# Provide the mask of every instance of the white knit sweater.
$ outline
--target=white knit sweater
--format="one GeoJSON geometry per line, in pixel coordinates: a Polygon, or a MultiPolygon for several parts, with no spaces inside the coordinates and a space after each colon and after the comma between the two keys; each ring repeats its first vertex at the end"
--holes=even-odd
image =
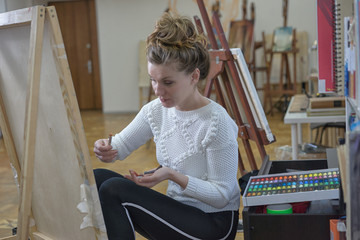
{"type": "Polygon", "coordinates": [[[206,212],[215,212],[239,209],[240,201],[240,191],[237,180],[238,154],[238,144],[237,139],[238,129],[236,124],[229,116],[223,107],[211,100],[209,104],[199,109],[191,111],[179,111],[174,108],[164,108],[158,98],[143,107],[132,122],[122,131],[114,136],[112,143],[113,148],[118,150],[118,159],[123,159],[148,140],[153,137],[156,144],[156,153],[159,164],[173,169],[189,177],[188,186],[184,189],[174,182],[169,181],[167,195],[181,202],[198,208],[206,212]]]}

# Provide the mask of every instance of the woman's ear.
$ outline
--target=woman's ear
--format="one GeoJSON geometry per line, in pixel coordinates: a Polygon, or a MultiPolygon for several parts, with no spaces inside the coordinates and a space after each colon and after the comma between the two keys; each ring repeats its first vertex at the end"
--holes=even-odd
{"type": "Polygon", "coordinates": [[[199,80],[200,76],[200,70],[197,68],[196,68],[191,75],[191,76],[193,83],[197,84],[199,80]]]}

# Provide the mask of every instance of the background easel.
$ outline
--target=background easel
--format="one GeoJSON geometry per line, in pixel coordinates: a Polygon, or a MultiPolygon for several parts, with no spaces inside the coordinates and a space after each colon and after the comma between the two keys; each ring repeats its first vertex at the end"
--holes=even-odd
{"type": "MultiPolygon", "coordinates": [[[[296,48],[296,29],[292,29],[292,34],[291,45],[289,49],[284,50],[280,50],[276,49],[275,43],[276,31],[282,28],[277,28],[273,34],[271,48],[266,52],[270,55],[269,68],[269,74],[271,77],[271,72],[273,61],[274,55],[280,55],[280,77],[278,86],[276,89],[272,88],[270,81],[267,90],[272,94],[265,94],[265,103],[264,107],[266,110],[267,104],[270,108],[269,113],[273,114],[273,107],[281,104],[281,99],[277,103],[273,104],[271,95],[276,96],[281,96],[284,100],[284,106],[279,106],[280,110],[285,114],[287,106],[290,102],[289,97],[295,95],[297,90],[296,87],[297,83],[296,74],[296,55],[300,50],[296,48]],[[293,55],[293,79],[291,75],[289,63],[289,55],[293,55]]],[[[283,28],[287,28],[288,4],[288,0],[283,0],[283,28]]]]}
{"type": "MultiPolygon", "coordinates": [[[[264,146],[276,140],[269,141],[265,133],[264,129],[259,128],[256,122],[248,99],[245,90],[246,86],[241,83],[241,78],[236,64],[239,59],[235,59],[230,49],[219,19],[216,12],[213,13],[213,22],[214,26],[211,25],[203,0],[197,0],[200,11],[207,33],[212,49],[210,49],[211,63],[210,71],[204,93],[205,96],[209,96],[213,87],[214,86],[219,103],[226,108],[229,113],[234,117],[236,122],[239,127],[239,137],[244,145],[249,164],[252,170],[258,169],[256,164],[251,146],[249,140],[253,140],[258,148],[262,160],[267,157],[264,146]],[[218,36],[222,49],[219,50],[214,31],[214,27],[218,36]]],[[[239,169],[242,176],[246,173],[241,154],[239,150],[239,169]]],[[[201,21],[198,17],[194,17],[199,32],[203,32],[201,21]]],[[[248,74],[246,76],[242,70],[242,77],[245,77],[252,82],[248,74]]]]}
{"type": "Polygon", "coordinates": [[[247,20],[247,0],[243,0],[242,8],[243,16],[241,20],[233,21],[230,22],[230,28],[228,40],[229,46],[231,48],[240,48],[244,55],[246,62],[248,65],[252,64],[254,55],[253,55],[255,44],[254,32],[255,14],[254,3],[251,4],[251,18],[247,20]]]}
{"type": "Polygon", "coordinates": [[[0,66],[2,70],[2,76],[0,80],[0,126],[3,132],[5,145],[12,165],[16,171],[15,179],[20,185],[20,203],[18,217],[17,235],[1,239],[16,239],[27,240],[29,236],[34,239],[107,239],[105,227],[91,165],[90,156],[87,145],[77,101],[55,8],[38,6],[6,13],[0,14],[0,66]],[[29,53],[28,58],[24,58],[24,54],[29,53]]]}
{"type": "Polygon", "coordinates": [[[270,95],[269,91],[270,83],[270,64],[267,58],[266,51],[265,35],[262,31],[262,38],[260,41],[256,41],[254,36],[255,20],[255,5],[252,1],[250,8],[251,10],[249,19],[247,19],[247,0],[243,0],[242,8],[243,16],[241,20],[233,21],[230,22],[229,40],[228,40],[230,48],[240,48],[244,54],[245,59],[252,77],[256,90],[263,91],[263,95],[264,109],[265,107],[270,95]],[[264,60],[262,64],[257,63],[256,56],[257,49],[263,51],[264,60]],[[265,81],[262,81],[262,84],[258,85],[257,72],[261,72],[265,73],[265,81]]]}

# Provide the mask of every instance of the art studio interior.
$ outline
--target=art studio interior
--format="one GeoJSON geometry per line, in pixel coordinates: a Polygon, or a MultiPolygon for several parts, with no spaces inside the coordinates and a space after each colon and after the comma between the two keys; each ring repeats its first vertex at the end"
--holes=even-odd
{"type": "MultiPolygon", "coordinates": [[[[120,202],[133,235],[131,239],[205,239],[267,240],[308,239],[360,240],[360,190],[357,184],[360,180],[360,33],[360,0],[120,0],[0,0],[0,240],[22,239],[130,239],[114,233],[100,184],[96,169],[106,169],[136,186],[133,190],[143,199],[141,187],[185,205],[197,206],[208,215],[233,212],[231,226],[227,236],[211,234],[212,238],[194,234],[190,229],[206,225],[189,217],[184,228],[179,217],[161,217],[161,211],[126,202],[120,202]],[[195,31],[195,42],[199,38],[208,59],[196,60],[208,63],[208,74],[201,80],[201,67],[182,61],[181,50],[186,47],[181,41],[161,43],[159,33],[151,43],[153,34],[161,27],[160,19],[180,19],[173,27],[178,30],[179,22],[186,18],[195,31]],[[163,62],[152,62],[156,50],[165,56],[165,51],[178,53],[177,57],[166,55],[163,62]],[[170,230],[147,230],[145,220],[154,227],[162,224],[170,230]],[[231,121],[222,133],[217,131],[221,121],[231,121]],[[203,114],[210,104],[216,106],[209,115],[203,114]],[[192,71],[172,66],[178,61],[192,71]],[[237,190],[231,190],[227,181],[232,181],[237,190]],[[145,185],[147,178],[157,183],[145,185]],[[184,83],[189,75],[191,87],[184,83]],[[215,137],[228,136],[220,141],[215,137]]],[[[163,208],[164,216],[172,214],[163,208]]],[[[199,47],[189,47],[192,52],[199,47]]]]}

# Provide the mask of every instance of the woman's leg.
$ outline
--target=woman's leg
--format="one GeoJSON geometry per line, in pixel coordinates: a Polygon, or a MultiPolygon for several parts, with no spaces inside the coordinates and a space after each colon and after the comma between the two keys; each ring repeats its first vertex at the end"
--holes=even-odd
{"type": "MultiPolygon", "coordinates": [[[[109,179],[114,178],[121,178],[125,179],[122,175],[113,171],[105,169],[95,169],[94,172],[96,182],[98,190],[99,191],[100,186],[101,188],[102,183],[109,179]]],[[[107,230],[108,232],[112,232],[112,227],[117,228],[117,227],[114,223],[113,225],[111,219],[110,221],[107,225],[107,230]]],[[[136,231],[145,237],[149,239],[149,235],[148,237],[145,232],[141,232],[143,231],[139,228],[135,226],[136,231]]],[[[106,211],[106,208],[104,206],[103,211],[103,215],[104,213],[104,208],[106,211]]],[[[108,219],[107,217],[106,220],[108,219]]]]}
{"type": "Polygon", "coordinates": [[[125,178],[122,175],[113,171],[105,169],[95,169],[94,172],[95,179],[98,191],[103,182],[104,182],[109,179],[113,177],[118,177],[125,178]]]}
{"type": "Polygon", "coordinates": [[[133,227],[141,234],[151,239],[234,239],[235,237],[238,218],[238,211],[232,211],[217,213],[206,213],[196,208],[181,203],[173,199],[146,187],[141,187],[117,174],[107,170],[96,170],[95,175],[108,234],[110,239],[134,239],[133,227]]]}

